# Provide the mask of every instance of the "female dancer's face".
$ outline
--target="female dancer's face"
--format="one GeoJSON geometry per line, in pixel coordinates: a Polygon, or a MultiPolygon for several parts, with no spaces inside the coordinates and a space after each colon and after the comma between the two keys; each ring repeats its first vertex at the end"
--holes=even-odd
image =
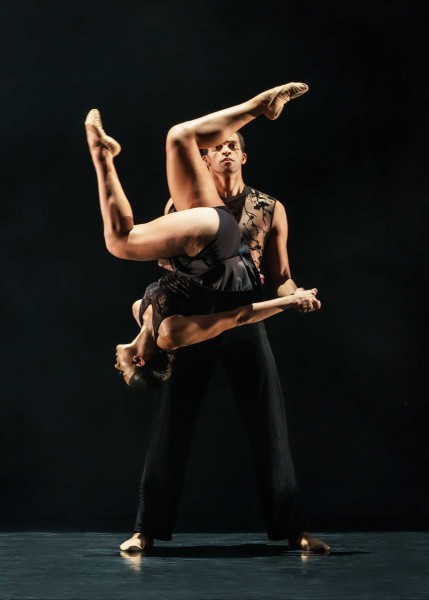
{"type": "Polygon", "coordinates": [[[152,313],[152,306],[150,305],[145,312],[143,319],[143,325],[137,337],[130,344],[118,344],[116,348],[116,357],[115,368],[122,373],[125,381],[128,385],[136,367],[142,367],[158,349],[153,334],[153,327],[151,319],[152,313]]]}
{"type": "Polygon", "coordinates": [[[121,344],[117,345],[116,350],[116,357],[115,368],[122,373],[125,382],[129,385],[129,381],[133,375],[136,364],[136,349],[132,342],[131,344],[121,344]]]}

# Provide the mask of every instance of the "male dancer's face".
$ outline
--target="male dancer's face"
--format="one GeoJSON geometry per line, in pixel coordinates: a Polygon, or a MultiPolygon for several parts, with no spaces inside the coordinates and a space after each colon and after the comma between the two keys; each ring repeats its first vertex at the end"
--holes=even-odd
{"type": "Polygon", "coordinates": [[[226,175],[238,172],[247,160],[247,156],[241,149],[238,136],[235,132],[226,140],[221,144],[209,149],[207,154],[203,156],[203,159],[209,167],[212,172],[220,175],[226,175]]]}

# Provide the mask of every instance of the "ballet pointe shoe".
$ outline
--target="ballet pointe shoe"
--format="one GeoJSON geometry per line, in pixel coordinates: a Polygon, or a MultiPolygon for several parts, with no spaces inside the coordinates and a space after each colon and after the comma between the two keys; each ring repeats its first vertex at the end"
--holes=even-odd
{"type": "Polygon", "coordinates": [[[299,82],[292,82],[272,89],[265,93],[265,98],[263,104],[263,113],[268,119],[273,120],[277,119],[280,115],[284,108],[285,104],[291,100],[300,96],[308,91],[309,87],[307,84],[299,82]]]}
{"type": "Polygon", "coordinates": [[[304,532],[297,537],[293,539],[289,538],[289,549],[322,554],[330,554],[330,546],[321,540],[317,538],[306,532],[304,532]]]}
{"type": "MultiPolygon", "coordinates": [[[[117,156],[121,150],[120,144],[114,139],[106,134],[103,128],[100,113],[98,109],[91,109],[89,112],[85,120],[85,126],[86,130],[95,133],[97,140],[94,146],[102,146],[111,152],[113,157],[117,156]]],[[[90,148],[94,147],[90,142],[90,148]]]]}
{"type": "Polygon", "coordinates": [[[153,539],[143,534],[139,533],[135,533],[131,538],[122,543],[119,547],[122,552],[134,553],[139,552],[143,552],[149,550],[153,547],[154,543],[153,539]]]}

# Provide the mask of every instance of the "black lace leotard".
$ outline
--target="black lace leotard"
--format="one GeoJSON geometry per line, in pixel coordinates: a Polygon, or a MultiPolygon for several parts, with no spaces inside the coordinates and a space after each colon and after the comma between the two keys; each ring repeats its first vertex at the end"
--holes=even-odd
{"type": "Polygon", "coordinates": [[[157,340],[159,326],[166,317],[176,315],[208,314],[228,310],[253,302],[260,297],[260,283],[259,274],[252,260],[247,246],[242,243],[240,230],[236,221],[227,207],[214,207],[219,216],[219,229],[212,239],[195,257],[183,256],[170,259],[175,270],[147,287],[140,307],[139,316],[141,325],[143,315],[149,305],[152,304],[154,333],[157,340]]]}

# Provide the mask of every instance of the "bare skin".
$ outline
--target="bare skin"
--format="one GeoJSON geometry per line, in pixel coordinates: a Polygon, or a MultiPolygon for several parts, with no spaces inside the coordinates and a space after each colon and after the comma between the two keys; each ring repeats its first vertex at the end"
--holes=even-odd
{"type": "Polygon", "coordinates": [[[242,151],[237,133],[235,132],[223,142],[214,147],[208,149],[207,154],[202,157],[212,176],[219,195],[223,198],[235,196],[241,193],[245,185],[242,174],[242,167],[247,161],[247,154],[242,151]]]}

